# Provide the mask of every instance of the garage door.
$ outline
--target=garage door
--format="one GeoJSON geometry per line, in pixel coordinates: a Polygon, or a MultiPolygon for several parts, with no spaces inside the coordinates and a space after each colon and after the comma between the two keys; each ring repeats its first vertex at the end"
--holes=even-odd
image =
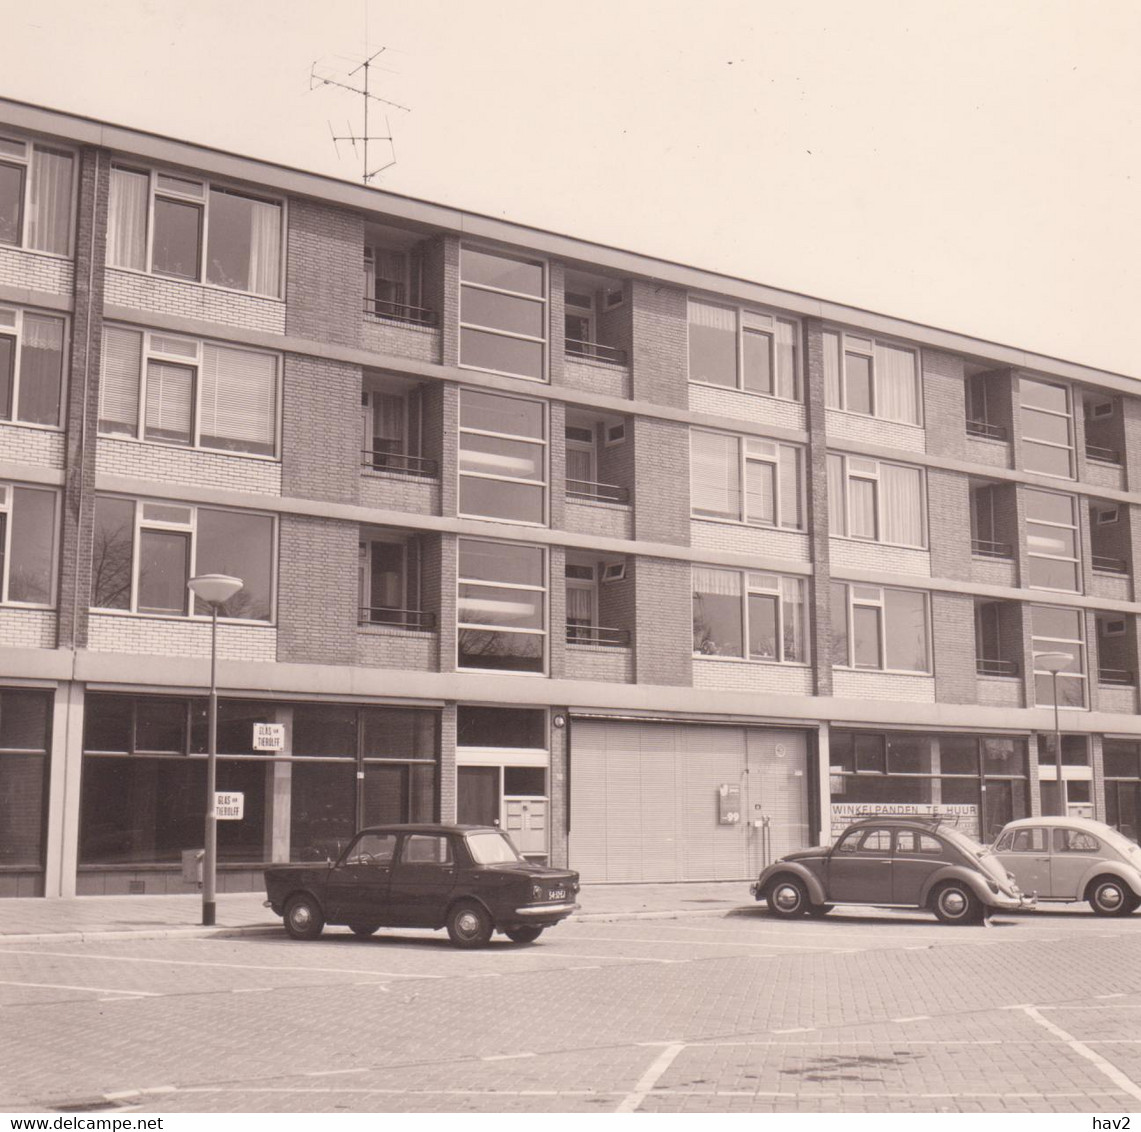
{"type": "Polygon", "coordinates": [[[729,727],[578,719],[573,722],[570,741],[570,862],[588,882],[616,882],[742,879],[755,875],[762,862],[762,834],[751,822],[763,815],[770,815],[769,841],[782,852],[808,843],[804,737],[801,733],[729,727]],[[741,821],[730,826],[719,823],[718,791],[722,783],[741,787],[741,821]]]}

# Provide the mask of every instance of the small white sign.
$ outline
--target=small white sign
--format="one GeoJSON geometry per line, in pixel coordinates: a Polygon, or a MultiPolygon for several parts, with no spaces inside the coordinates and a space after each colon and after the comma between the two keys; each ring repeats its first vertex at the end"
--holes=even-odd
{"type": "Polygon", "coordinates": [[[285,739],[285,724],[253,723],[253,749],[260,751],[280,751],[284,749],[285,739]]]}
{"type": "Polygon", "coordinates": [[[244,792],[215,792],[215,811],[217,820],[241,820],[244,815],[244,792]]]}

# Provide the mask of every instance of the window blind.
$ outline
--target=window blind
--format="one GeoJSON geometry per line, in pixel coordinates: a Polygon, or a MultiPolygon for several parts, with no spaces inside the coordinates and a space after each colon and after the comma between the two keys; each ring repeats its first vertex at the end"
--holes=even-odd
{"type": "Polygon", "coordinates": [[[201,406],[201,443],[213,447],[270,455],[275,453],[277,383],[275,356],[206,344],[203,348],[201,406]]]}
{"type": "Polygon", "coordinates": [[[142,338],[140,333],[115,327],[106,327],[103,336],[103,367],[100,390],[99,428],[101,432],[118,433],[134,436],[137,431],[142,338]]]}

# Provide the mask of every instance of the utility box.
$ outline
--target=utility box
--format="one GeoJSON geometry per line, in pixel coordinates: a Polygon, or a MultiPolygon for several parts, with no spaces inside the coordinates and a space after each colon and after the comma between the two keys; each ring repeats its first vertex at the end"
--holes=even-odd
{"type": "Polygon", "coordinates": [[[182,878],[184,883],[194,884],[201,888],[203,880],[203,870],[205,851],[204,849],[183,850],[181,855],[182,865],[182,878]]]}

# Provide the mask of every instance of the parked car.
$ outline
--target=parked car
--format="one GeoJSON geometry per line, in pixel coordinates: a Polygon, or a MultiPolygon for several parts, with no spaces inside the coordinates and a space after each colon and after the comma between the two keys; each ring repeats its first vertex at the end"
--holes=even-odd
{"type": "Polygon", "coordinates": [[[375,827],[359,831],[335,862],[318,865],[281,865],[265,869],[267,906],[284,919],[285,930],[295,939],[315,939],[327,924],[347,925],[357,936],[368,937],[383,926],[446,929],[453,944],[464,949],[484,946],[496,930],[518,943],[531,943],[546,929],[577,911],[578,873],[537,865],[523,859],[507,835],[497,828],[438,824],[412,824],[375,827]]]}
{"type": "Polygon", "coordinates": [[[1108,825],[1086,818],[1052,816],[1017,819],[1004,826],[993,845],[998,858],[1025,891],[1035,892],[1041,902],[1088,902],[1096,914],[1107,916],[1131,914],[1141,903],[1141,846],[1108,825]]]}
{"type": "Polygon", "coordinates": [[[850,825],[830,847],[822,846],[793,853],[768,866],[750,889],[757,900],[766,900],[771,913],[782,918],[825,914],[838,904],[870,905],[929,909],[944,923],[976,923],[995,910],[1014,910],[1031,905],[991,851],[952,826],[935,819],[869,816],[850,825]]]}

